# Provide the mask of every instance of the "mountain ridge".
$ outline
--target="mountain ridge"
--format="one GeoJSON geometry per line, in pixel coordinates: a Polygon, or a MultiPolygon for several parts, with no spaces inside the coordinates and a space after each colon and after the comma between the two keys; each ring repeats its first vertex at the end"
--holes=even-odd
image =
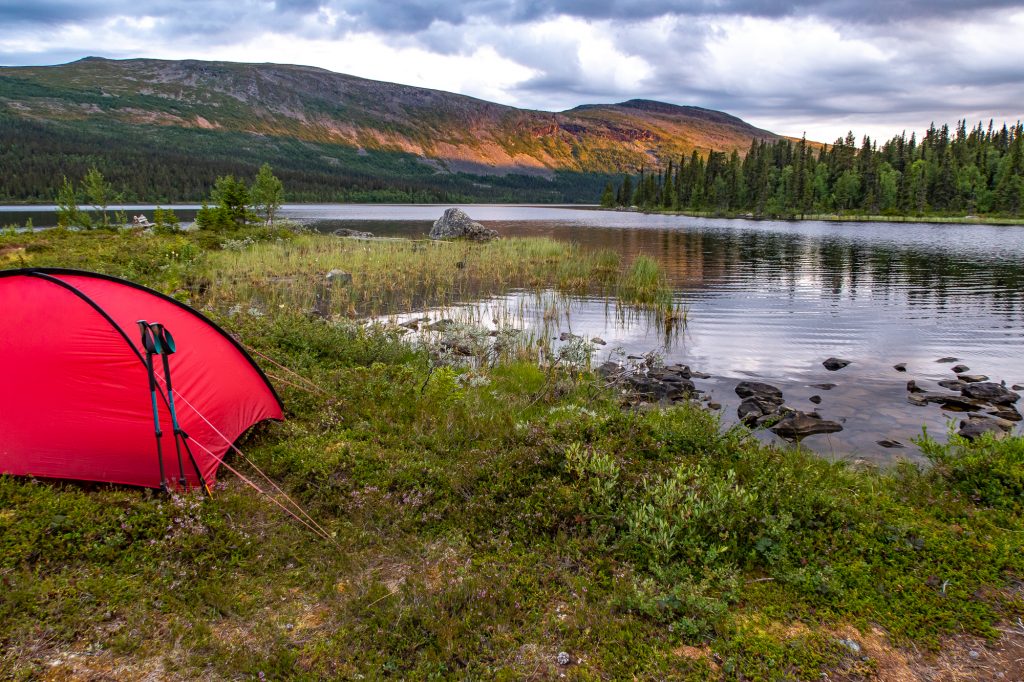
{"type": "Polygon", "coordinates": [[[228,138],[255,154],[258,147],[312,144],[325,167],[349,168],[352,154],[389,163],[412,159],[427,173],[484,176],[530,176],[552,180],[557,174],[612,175],[659,167],[695,151],[746,152],[753,139],[776,140],[780,137],[724,112],[641,99],[612,104],[586,104],[559,112],[523,109],[445,91],[378,81],[310,66],[193,60],[112,59],[90,56],[65,65],[0,67],[0,113],[13,128],[34,123],[57,132],[65,140],[93,140],[82,144],[95,146],[97,136],[139,140],[139,145],[174,137],[177,152],[188,152],[193,142],[211,147],[223,146],[228,138]]]}

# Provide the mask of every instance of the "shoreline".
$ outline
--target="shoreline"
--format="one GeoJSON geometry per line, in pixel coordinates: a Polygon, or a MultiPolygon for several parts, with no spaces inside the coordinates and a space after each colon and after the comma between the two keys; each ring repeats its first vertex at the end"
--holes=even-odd
{"type": "Polygon", "coordinates": [[[1024,225],[1024,218],[972,216],[890,216],[880,215],[806,214],[802,216],[758,216],[748,213],[726,214],[703,211],[680,211],[631,208],[605,208],[596,209],[611,212],[638,213],[649,215],[661,215],[728,220],[795,222],[812,221],[846,223],[869,222],[920,224],[947,224],[997,226],[1017,226],[1024,225]]]}
{"type": "MultiPolygon", "coordinates": [[[[614,208],[602,207],[594,203],[537,203],[425,202],[421,203],[355,202],[290,202],[282,205],[282,209],[321,206],[382,206],[406,207],[413,206],[499,206],[553,208],[675,216],[721,220],[734,220],[794,222],[810,221],[844,223],[869,222],[919,224],[941,224],[1003,226],[1015,226],[1024,225],[1024,216],[1016,218],[1012,217],[965,215],[946,216],[936,215],[902,215],[818,213],[799,216],[759,216],[749,213],[723,213],[704,211],[659,210],[618,207],[614,208]]],[[[167,204],[136,202],[109,206],[108,211],[127,210],[151,210],[158,207],[174,210],[198,210],[202,204],[193,202],[167,204]]],[[[0,213],[8,212],[56,211],[57,206],[53,204],[12,202],[0,204],[0,213]]]]}

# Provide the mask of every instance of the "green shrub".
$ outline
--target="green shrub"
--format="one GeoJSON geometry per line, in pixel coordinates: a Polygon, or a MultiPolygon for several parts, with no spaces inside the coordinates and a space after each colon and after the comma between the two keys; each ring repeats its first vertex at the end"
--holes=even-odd
{"type": "Polygon", "coordinates": [[[935,473],[945,479],[951,487],[981,504],[1018,513],[1024,508],[1024,438],[1009,438],[997,441],[990,433],[972,443],[951,433],[948,444],[942,444],[926,436],[918,441],[923,453],[935,466],[935,473]]]}

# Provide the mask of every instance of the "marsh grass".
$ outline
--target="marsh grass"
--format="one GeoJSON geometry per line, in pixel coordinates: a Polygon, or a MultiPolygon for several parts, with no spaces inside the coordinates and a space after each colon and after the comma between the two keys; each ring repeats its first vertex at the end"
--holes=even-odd
{"type": "Polygon", "coordinates": [[[310,311],[324,295],[324,275],[334,269],[353,275],[351,285],[331,287],[329,313],[352,316],[374,316],[439,307],[518,289],[540,291],[552,287],[564,293],[615,296],[624,305],[652,311],[660,318],[673,317],[672,292],[656,262],[643,257],[624,273],[618,254],[610,251],[585,251],[578,246],[545,238],[518,238],[498,240],[484,244],[405,240],[357,240],[318,235],[301,235],[290,239],[256,242],[241,248],[224,249],[209,254],[203,275],[206,305],[218,307],[243,301],[310,311]]]}
{"type": "Polygon", "coordinates": [[[640,255],[634,259],[627,270],[619,277],[616,289],[616,296],[619,301],[647,310],[653,311],[661,318],[667,320],[683,319],[683,309],[675,304],[672,290],[662,269],[654,259],[644,255],[640,255]]]}
{"type": "Polygon", "coordinates": [[[228,300],[257,297],[272,305],[284,304],[297,309],[311,309],[327,272],[338,269],[352,275],[353,282],[342,291],[336,286],[332,303],[334,313],[354,315],[378,315],[450,304],[458,300],[503,291],[516,286],[531,286],[549,282],[562,263],[589,261],[576,247],[545,239],[520,239],[500,240],[483,245],[458,242],[341,239],[317,235],[302,235],[286,241],[261,243],[240,251],[221,251],[211,254],[207,264],[211,290],[228,300]]]}

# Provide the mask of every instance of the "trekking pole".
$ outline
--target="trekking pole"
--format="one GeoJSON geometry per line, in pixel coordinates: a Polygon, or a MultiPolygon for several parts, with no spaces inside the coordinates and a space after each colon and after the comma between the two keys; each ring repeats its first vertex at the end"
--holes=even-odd
{"type": "Polygon", "coordinates": [[[179,484],[183,489],[187,489],[187,482],[185,477],[181,449],[183,445],[194,468],[199,482],[202,488],[209,497],[212,493],[187,442],[188,435],[180,426],[177,417],[169,363],[169,355],[176,353],[176,346],[173,336],[161,323],[152,323],[150,327],[155,338],[159,341],[160,353],[162,359],[168,404],[172,421],[175,444],[179,467],[179,484]]]}
{"type": "Polygon", "coordinates": [[[165,493],[170,493],[165,476],[162,453],[162,431],[160,427],[157,399],[157,388],[154,370],[153,355],[158,352],[158,343],[145,320],[139,320],[138,324],[140,329],[142,344],[146,352],[146,366],[148,374],[155,433],[157,454],[160,478],[160,488],[165,493]]]}

